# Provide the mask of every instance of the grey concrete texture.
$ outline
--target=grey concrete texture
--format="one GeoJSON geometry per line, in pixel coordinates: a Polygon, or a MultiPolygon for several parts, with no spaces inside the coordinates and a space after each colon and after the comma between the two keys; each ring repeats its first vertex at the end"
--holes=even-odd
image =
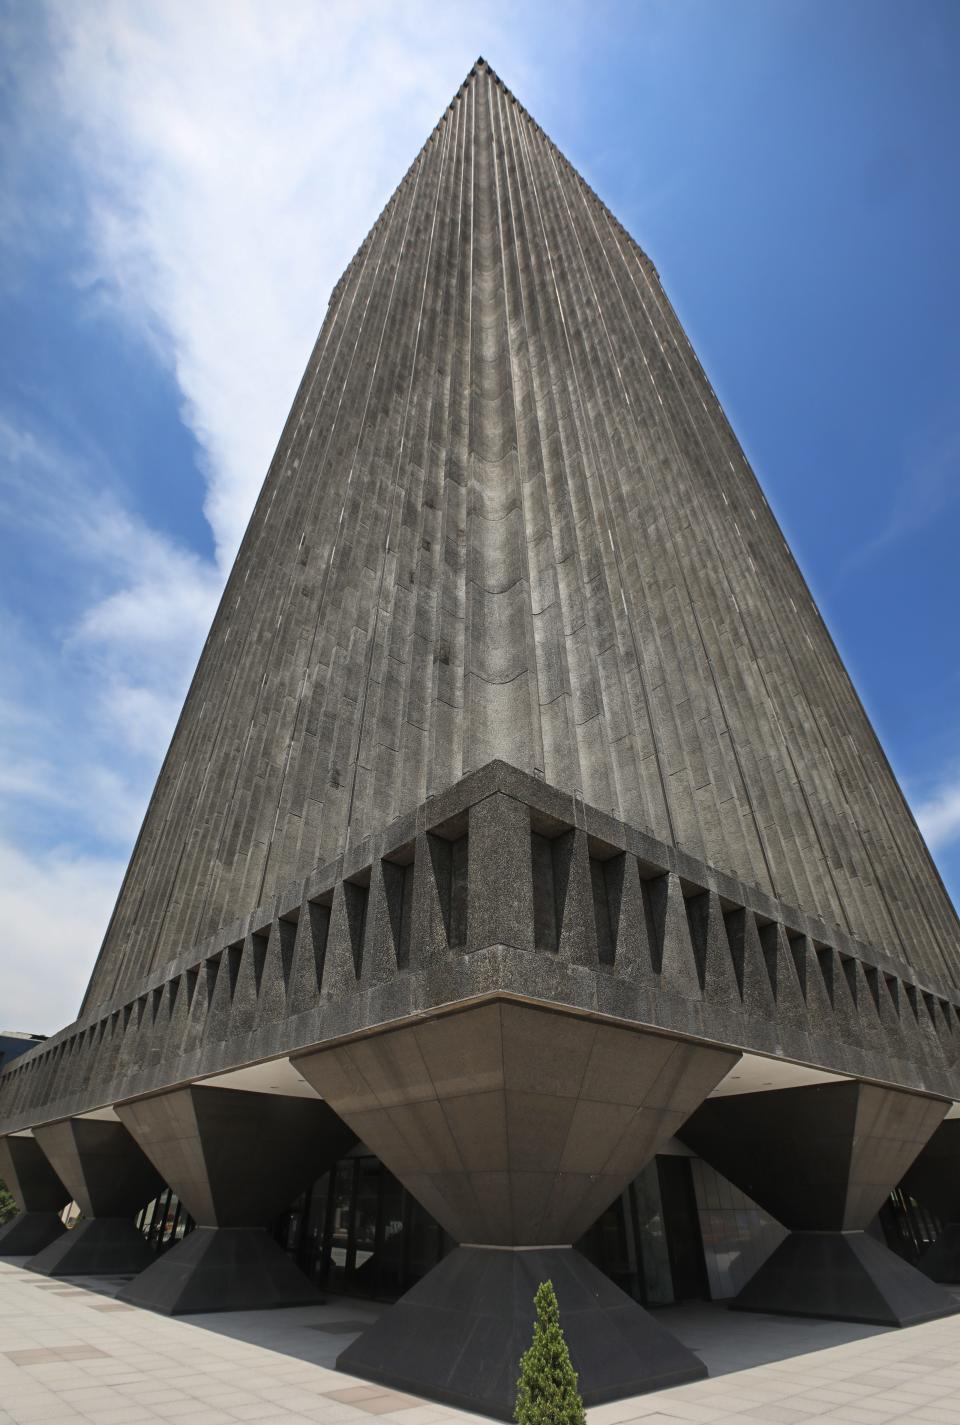
{"type": "Polygon", "coordinates": [[[865,1229],[941,1123],[949,1107],[945,1101],[856,1082],[838,1082],[720,1097],[701,1105],[678,1130],[680,1139],[792,1231],[856,1231],[865,1229]]]}
{"type": "Polygon", "coordinates": [[[863,945],[536,779],[494,761],[301,882],[206,946],[141,985],[130,1001],[120,997],[21,1057],[0,1076],[0,1131],[22,1129],[290,1053],[480,997],[519,996],[707,1042],[769,1054],[912,1090],[960,1099],[960,1002],[946,986],[904,978],[884,950],[863,945]]]}
{"type": "Polygon", "coordinates": [[[960,1098],[958,922],[866,717],[759,487],[662,290],[654,267],[485,64],[476,65],[338,285],[212,628],[153,796],[79,1019],[0,1072],[0,1132],[47,1123],[480,999],[550,1002],[593,1020],[652,1027],[697,1043],[770,1054],[909,1090],[960,1098]]]}
{"type": "Polygon", "coordinates": [[[203,1227],[265,1228],[297,1195],[355,1143],[355,1137],[327,1104],[308,1099],[214,1087],[192,1086],[117,1105],[117,1113],[165,1183],[170,1186],[196,1222],[203,1227]]]}
{"type": "Polygon", "coordinates": [[[296,1068],[458,1243],[564,1246],[578,1239],[675,1132],[685,1119],[738,1061],[735,1053],[522,1004],[495,1002],[386,1031],[293,1059],[296,1068]]]}
{"type": "Polygon", "coordinates": [[[35,1133],[36,1141],[58,1176],[68,1187],[72,1198],[86,1217],[133,1218],[163,1187],[163,1179],[122,1124],[114,1121],[71,1119],[38,1127],[35,1133]]]}
{"type": "Polygon", "coordinates": [[[486,65],[476,65],[336,288],[216,616],[158,781],[83,1006],[84,1014],[127,992],[263,904],[494,758],[502,760],[859,940],[883,947],[901,967],[957,985],[959,923],[878,742],[767,502],[662,289],[654,266],[486,65]]]}
{"type": "Polygon", "coordinates": [[[734,1048],[777,1056],[906,1089],[960,1098],[960,1000],[947,985],[906,975],[883,949],[862,944],[505,763],[489,763],[248,915],[176,963],[59,1033],[0,1073],[0,1132],[61,1119],[483,997],[521,997],[734,1048]]]}

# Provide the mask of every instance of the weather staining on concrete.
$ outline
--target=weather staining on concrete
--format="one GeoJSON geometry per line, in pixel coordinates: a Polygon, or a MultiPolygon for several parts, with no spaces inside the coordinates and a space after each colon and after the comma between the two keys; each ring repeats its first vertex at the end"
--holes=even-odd
{"type": "Polygon", "coordinates": [[[483,61],[477,62],[337,285],[201,658],[77,1020],[0,1071],[0,1167],[24,1211],[0,1239],[0,1250],[30,1252],[32,1273],[126,1273],[122,1299],[165,1314],[315,1302],[316,1289],[269,1233],[272,1220],[357,1142],[449,1236],[447,1254],[339,1356],[392,1411],[396,1388],[508,1418],[538,1277],[551,1275],[588,1403],[683,1385],[704,1373],[697,1355],[572,1245],[676,1137],[790,1229],[736,1297],[737,1307],[906,1326],[954,1311],[960,1197],[952,1105],[960,1101],[960,925],[857,697],[764,498],[647,258],[483,61]],[[948,1227],[922,1272],[893,1254],[873,1230],[877,1209],[902,1180],[940,1206],[948,1227]],[[196,1228],[149,1263],[131,1221],[160,1184],[175,1192],[196,1228]],[[63,1234],[57,1213],[72,1196],[88,1220],[63,1234]]]}

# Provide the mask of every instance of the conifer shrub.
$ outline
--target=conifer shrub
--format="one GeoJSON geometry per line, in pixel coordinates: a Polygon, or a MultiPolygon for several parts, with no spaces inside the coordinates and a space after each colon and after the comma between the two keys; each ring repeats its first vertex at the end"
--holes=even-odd
{"type": "Polygon", "coordinates": [[[12,1219],[18,1212],[17,1204],[4,1182],[0,1179],[0,1227],[12,1219]]]}
{"type": "Polygon", "coordinates": [[[521,1359],[515,1414],[516,1425],[585,1425],[585,1409],[578,1390],[578,1377],[573,1367],[560,1322],[558,1304],[552,1281],[540,1283],[535,1296],[536,1317],[532,1343],[521,1359]]]}

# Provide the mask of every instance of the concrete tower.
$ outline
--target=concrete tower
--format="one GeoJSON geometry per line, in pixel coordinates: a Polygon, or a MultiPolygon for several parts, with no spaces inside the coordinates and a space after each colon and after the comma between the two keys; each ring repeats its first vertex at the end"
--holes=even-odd
{"type": "Polygon", "coordinates": [[[667,1139],[676,1132],[794,1229],[772,1279],[753,1282],[747,1305],[905,1322],[949,1310],[948,1297],[861,1231],[959,1097],[960,926],[873,731],[754,475],[658,282],[655,267],[482,60],[470,74],[339,281],[205,646],[76,1023],[0,1075],[0,1121],[9,1134],[32,1132],[63,1182],[79,1181],[89,1113],[108,1120],[116,1154],[145,1156],[202,1227],[169,1256],[148,1266],[129,1297],[168,1310],[222,1303],[227,1262],[246,1261],[275,1300],[299,1299],[287,1263],[272,1259],[262,1227],[303,1172],[292,1133],[316,1170],[352,1133],[376,1153],[461,1245],[348,1353],[350,1369],[509,1415],[517,1356],[530,1332],[526,1298],[551,1273],[590,1401],[687,1377],[699,1363],[569,1247],[667,1139]],[[244,1135],[278,1129],[270,1171],[237,1209],[225,1160],[244,1135]],[[785,1142],[757,1180],[757,1141],[785,1142]]]}

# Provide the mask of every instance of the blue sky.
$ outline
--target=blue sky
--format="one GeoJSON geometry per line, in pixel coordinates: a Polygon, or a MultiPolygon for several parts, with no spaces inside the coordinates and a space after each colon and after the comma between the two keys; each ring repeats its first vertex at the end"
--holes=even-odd
{"type": "Polygon", "coordinates": [[[960,154],[960,7],[952,0],[723,0],[444,5],[250,0],[0,1],[0,736],[0,891],[6,919],[0,1026],[50,1031],[73,1017],[212,611],[335,281],[476,56],[483,54],[651,255],[803,568],[956,900],[960,892],[960,154]]]}

